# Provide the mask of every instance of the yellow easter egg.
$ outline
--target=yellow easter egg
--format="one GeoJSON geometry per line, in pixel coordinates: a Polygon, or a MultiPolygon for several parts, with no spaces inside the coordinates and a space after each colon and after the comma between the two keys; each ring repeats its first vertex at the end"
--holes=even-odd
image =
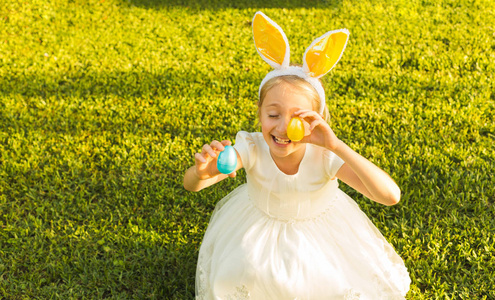
{"type": "Polygon", "coordinates": [[[288,125],[287,132],[288,138],[293,141],[299,141],[303,139],[305,131],[304,126],[302,121],[299,117],[295,117],[290,120],[290,121],[288,125]]]}

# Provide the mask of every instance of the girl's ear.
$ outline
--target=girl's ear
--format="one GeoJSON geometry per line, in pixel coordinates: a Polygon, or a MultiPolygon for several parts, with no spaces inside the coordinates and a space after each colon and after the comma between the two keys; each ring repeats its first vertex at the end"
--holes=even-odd
{"type": "Polygon", "coordinates": [[[253,35],[256,49],[265,62],[266,62],[275,69],[285,68],[289,66],[290,54],[289,46],[287,38],[281,27],[261,12],[257,12],[254,17],[252,22],[253,30],[253,35]]]}
{"type": "Polygon", "coordinates": [[[341,29],[339,30],[331,31],[316,39],[306,50],[303,60],[303,71],[310,75],[312,77],[319,78],[327,73],[335,66],[342,56],[348,40],[349,32],[347,29],[341,29]]]}

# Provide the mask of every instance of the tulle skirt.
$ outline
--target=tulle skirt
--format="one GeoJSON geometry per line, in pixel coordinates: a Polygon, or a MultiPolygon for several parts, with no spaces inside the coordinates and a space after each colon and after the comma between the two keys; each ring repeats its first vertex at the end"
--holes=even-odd
{"type": "Polygon", "coordinates": [[[219,202],[212,216],[201,246],[198,260],[196,282],[196,299],[403,299],[409,289],[410,278],[402,260],[391,246],[354,201],[338,188],[335,195],[329,195],[328,206],[320,214],[309,219],[299,220],[283,220],[267,215],[250,200],[246,185],[242,185],[219,202]]]}

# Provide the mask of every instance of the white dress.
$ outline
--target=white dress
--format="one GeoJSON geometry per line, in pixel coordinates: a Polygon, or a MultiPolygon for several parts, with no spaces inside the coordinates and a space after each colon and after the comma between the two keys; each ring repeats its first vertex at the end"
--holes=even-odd
{"type": "Polygon", "coordinates": [[[410,279],[403,261],[353,200],[338,188],[338,183],[334,176],[344,162],[333,153],[320,147],[308,144],[297,174],[288,175],[280,171],[272,159],[268,147],[261,133],[238,132],[235,148],[239,153],[247,175],[247,183],[237,188],[219,202],[214,211],[200,249],[196,278],[196,299],[403,299],[409,289],[410,279]]]}

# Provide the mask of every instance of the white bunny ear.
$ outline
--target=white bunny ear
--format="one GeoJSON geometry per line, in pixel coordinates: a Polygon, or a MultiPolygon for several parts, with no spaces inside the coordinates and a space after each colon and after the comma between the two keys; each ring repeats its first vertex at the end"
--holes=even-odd
{"type": "Polygon", "coordinates": [[[289,44],[286,36],[282,29],[273,21],[261,12],[257,12],[254,17],[252,22],[253,30],[253,35],[256,49],[265,62],[266,62],[275,69],[285,68],[289,66],[290,56],[289,44]]]}
{"type": "Polygon", "coordinates": [[[315,40],[313,42],[306,50],[303,60],[303,69],[310,77],[318,78],[326,74],[335,66],[342,56],[346,46],[350,32],[346,29],[341,29],[328,32],[315,40]]]}

